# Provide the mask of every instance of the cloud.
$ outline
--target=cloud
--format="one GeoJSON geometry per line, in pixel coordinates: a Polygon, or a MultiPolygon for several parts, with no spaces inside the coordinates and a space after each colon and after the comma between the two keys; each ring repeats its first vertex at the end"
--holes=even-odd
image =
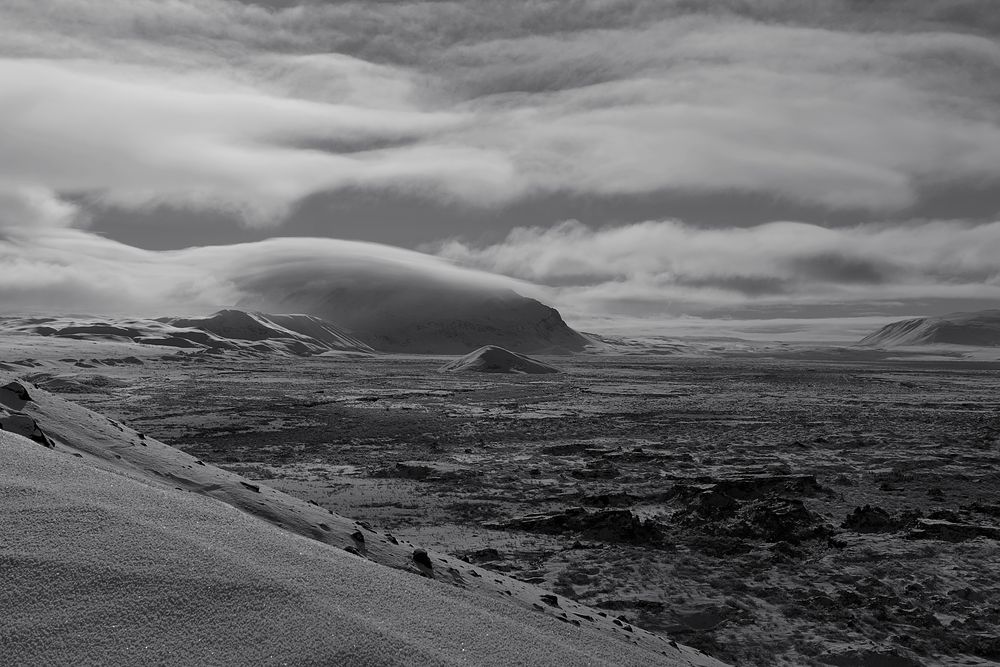
{"type": "Polygon", "coordinates": [[[0,184],[0,230],[34,226],[43,228],[56,227],[67,227],[75,223],[83,222],[84,218],[76,207],[61,200],[52,193],[44,188],[28,185],[0,184]]]}
{"type": "Polygon", "coordinates": [[[979,82],[1000,76],[1000,46],[988,36],[972,34],[967,23],[987,6],[969,1],[956,8],[928,0],[889,11],[846,0],[803,3],[767,0],[702,3],[635,0],[487,3],[313,3],[272,7],[224,0],[114,1],[98,5],[80,0],[13,0],[0,9],[0,104],[2,179],[56,192],[86,193],[105,202],[136,207],[162,203],[235,209],[253,224],[276,223],[299,200],[315,192],[358,189],[412,193],[472,206],[501,206],[538,195],[633,197],[659,192],[753,192],[830,209],[890,211],[913,207],[928,187],[1000,180],[1000,94],[979,82]]]}
{"type": "Polygon", "coordinates": [[[478,246],[456,240],[435,248],[438,258],[375,246],[306,239],[160,253],[139,250],[86,232],[90,212],[104,206],[137,210],[163,204],[193,212],[206,207],[236,212],[250,225],[276,225],[311,194],[362,190],[452,206],[496,207],[500,222],[505,207],[553,198],[622,203],[621,220],[629,220],[629,202],[656,195],[742,193],[822,210],[851,211],[856,219],[918,217],[926,193],[990,186],[1000,181],[1000,89],[982,83],[1000,78],[1000,48],[994,3],[981,0],[916,0],[864,3],[848,0],[578,0],[338,3],[238,2],[231,0],[7,0],[0,9],[0,263],[6,277],[0,296],[12,308],[159,310],[232,304],[264,282],[287,284],[316,275],[421,275],[452,283],[484,281],[532,291],[579,317],[826,309],[881,310],[925,302],[997,299],[998,223],[917,220],[834,229],[793,222],[710,229],[668,220],[592,229],[573,223],[515,230],[503,243],[478,246]],[[459,272],[449,260],[477,269],[459,272]]]}
{"type": "Polygon", "coordinates": [[[553,287],[555,300],[573,316],[608,314],[639,316],[695,314],[719,316],[734,312],[787,313],[789,309],[840,309],[846,313],[883,313],[902,303],[915,308],[923,300],[979,300],[985,304],[1000,299],[1000,271],[995,258],[1000,255],[1000,223],[976,224],[960,221],[917,221],[904,224],[869,224],[833,230],[804,223],[778,222],[747,228],[700,229],[677,221],[655,221],[597,230],[571,220],[551,228],[516,228],[503,242],[479,247],[454,239],[426,249],[460,264],[553,287]]]}
{"type": "MultiPolygon", "coordinates": [[[[416,288],[445,299],[460,293],[492,294],[510,289],[534,297],[542,291],[523,281],[456,266],[443,259],[413,251],[378,244],[319,238],[276,238],[253,243],[189,248],[171,251],[151,251],[135,248],[62,223],[75,214],[71,207],[39,199],[36,192],[0,193],[0,204],[11,203],[10,209],[32,215],[33,225],[20,217],[15,225],[0,225],[0,263],[5,278],[0,283],[0,302],[8,313],[72,313],[157,316],[167,314],[196,314],[240,304],[250,307],[311,290],[320,301],[338,294],[370,294],[381,289],[391,293],[416,288]]],[[[344,313],[345,320],[355,314],[344,313]]]]}
{"type": "MultiPolygon", "coordinates": [[[[591,331],[706,330],[706,320],[724,318],[718,329],[761,337],[773,331],[786,337],[834,330],[833,315],[855,319],[848,333],[886,317],[993,306],[1000,297],[1000,223],[978,224],[961,221],[913,221],[907,224],[869,224],[834,230],[808,224],[781,221],[754,227],[702,229],[677,221],[657,221],[596,229],[571,221],[549,228],[518,228],[500,243],[477,246],[454,239],[419,252],[372,243],[310,238],[276,238],[260,242],[159,251],[134,248],[72,225],[80,211],[37,190],[0,190],[0,265],[4,270],[0,299],[7,312],[67,312],[128,315],[196,314],[234,305],[267,308],[267,304],[300,302],[349,304],[350,310],[380,308],[397,296],[438,294],[443,302],[465,294],[496,295],[509,289],[557,307],[571,324],[591,331]],[[771,319],[768,330],[742,320],[771,319]],[[817,320],[793,325],[792,318],[817,320]]],[[[347,320],[359,313],[343,312],[347,320]]]]}
{"type": "Polygon", "coordinates": [[[458,114],[370,109],[275,97],[230,86],[208,91],[196,83],[173,81],[169,89],[148,81],[157,73],[110,67],[86,68],[24,60],[0,60],[0,86],[5,93],[0,109],[5,131],[0,139],[0,179],[31,184],[60,192],[95,192],[113,203],[139,205],[164,201],[221,205],[240,209],[251,222],[266,222],[291,203],[314,191],[346,187],[437,188],[446,196],[464,196],[474,191],[501,192],[510,167],[478,149],[458,145],[413,143],[344,154],[295,147],[302,142],[346,139],[355,142],[412,139],[464,122],[458,114]]]}

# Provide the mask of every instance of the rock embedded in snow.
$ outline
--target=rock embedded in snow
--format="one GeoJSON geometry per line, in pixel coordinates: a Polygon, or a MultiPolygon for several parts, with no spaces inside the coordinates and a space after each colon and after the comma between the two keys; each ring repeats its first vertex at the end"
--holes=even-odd
{"type": "Polygon", "coordinates": [[[12,381],[0,388],[0,405],[16,411],[21,410],[26,404],[32,400],[30,395],[22,383],[16,381],[12,381]]]}
{"type": "Polygon", "coordinates": [[[513,373],[528,374],[545,374],[561,372],[557,368],[527,356],[493,345],[487,345],[441,367],[440,371],[451,372],[513,373]]]}
{"type": "Polygon", "coordinates": [[[414,550],[412,555],[414,562],[415,562],[428,568],[433,568],[433,564],[426,550],[419,548],[414,550]]]}

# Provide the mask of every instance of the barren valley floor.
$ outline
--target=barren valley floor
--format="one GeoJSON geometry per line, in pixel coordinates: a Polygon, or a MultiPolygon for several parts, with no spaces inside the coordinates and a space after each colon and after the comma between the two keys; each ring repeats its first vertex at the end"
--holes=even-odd
{"type": "Polygon", "coordinates": [[[202,458],[426,546],[448,552],[620,615],[735,664],[996,664],[1000,651],[1000,363],[911,359],[899,360],[804,354],[781,357],[584,356],[544,359],[566,372],[537,376],[440,373],[441,358],[394,356],[260,359],[207,355],[72,370],[76,377],[41,368],[24,370],[31,380],[202,458]]]}

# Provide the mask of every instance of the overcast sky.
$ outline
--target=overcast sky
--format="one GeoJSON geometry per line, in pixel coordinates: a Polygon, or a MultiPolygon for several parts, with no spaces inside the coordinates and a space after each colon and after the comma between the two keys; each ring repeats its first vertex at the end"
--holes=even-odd
{"type": "MultiPolygon", "coordinates": [[[[232,0],[5,0],[0,6],[0,269],[0,305],[10,309],[96,308],[112,294],[135,309],[220,304],[238,292],[237,259],[249,256],[271,271],[269,237],[327,237],[401,246],[433,256],[408,255],[432,273],[451,263],[512,278],[509,284],[544,298],[582,322],[608,318],[892,316],[1000,306],[1000,17],[995,0],[470,0],[451,2],[240,2],[232,0]],[[196,246],[259,243],[199,252],[196,246]]],[[[398,257],[375,244],[282,244],[279,264],[297,247],[314,261],[318,252],[398,257]]]]}

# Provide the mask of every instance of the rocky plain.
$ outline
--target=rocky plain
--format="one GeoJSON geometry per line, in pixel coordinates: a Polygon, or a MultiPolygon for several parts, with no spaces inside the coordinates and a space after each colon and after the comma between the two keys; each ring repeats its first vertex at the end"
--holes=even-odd
{"type": "Polygon", "coordinates": [[[677,345],[644,350],[609,344],[582,354],[537,357],[560,372],[539,375],[442,371],[455,357],[354,353],[275,357],[272,353],[151,348],[139,356],[88,341],[63,340],[46,355],[12,345],[0,361],[19,376],[203,460],[338,513],[391,531],[397,537],[527,582],[738,665],[989,665],[1000,658],[1000,360],[949,353],[890,352],[853,347],[677,345]]]}

